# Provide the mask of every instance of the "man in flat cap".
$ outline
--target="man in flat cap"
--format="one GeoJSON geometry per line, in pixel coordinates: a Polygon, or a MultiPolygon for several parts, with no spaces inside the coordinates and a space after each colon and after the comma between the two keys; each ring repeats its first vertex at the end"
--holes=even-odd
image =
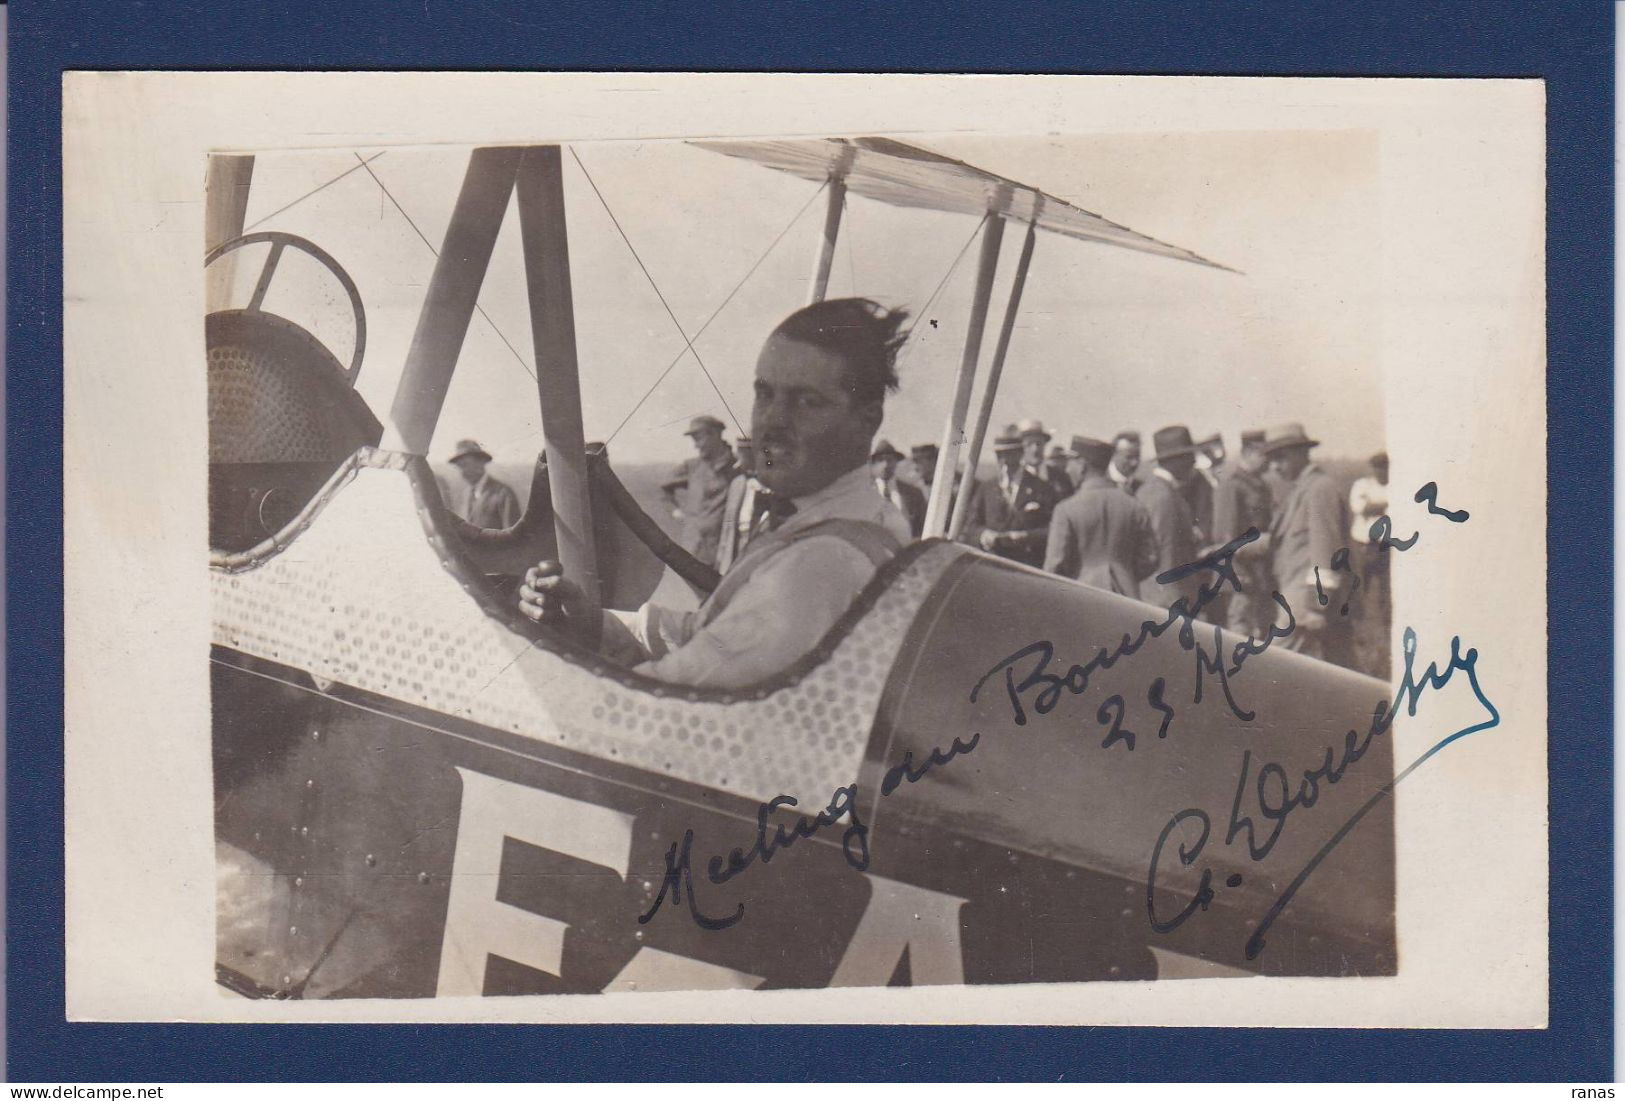
{"type": "Polygon", "coordinates": [[[919,488],[896,478],[897,470],[904,457],[888,440],[881,439],[870,455],[870,470],[877,491],[884,498],[900,509],[906,518],[915,538],[922,532],[926,505],[925,495],[919,488]]]}
{"type": "Polygon", "coordinates": [[[700,415],[692,419],[685,433],[692,439],[697,454],[677,466],[661,488],[667,503],[682,524],[681,545],[706,565],[716,565],[723,521],[723,511],[729,484],[738,472],[734,454],[723,438],[724,424],[712,415],[700,415]]]}
{"type": "Polygon", "coordinates": [[[1223,465],[1213,497],[1213,525],[1210,548],[1225,545],[1252,528],[1261,534],[1259,539],[1239,549],[1232,562],[1241,591],[1224,594],[1224,622],[1231,630],[1253,637],[1261,637],[1274,618],[1277,607],[1271,597],[1273,583],[1269,555],[1269,542],[1273,512],[1271,491],[1262,476],[1269,463],[1264,448],[1265,434],[1261,429],[1241,432],[1241,454],[1236,462],[1223,465]]]}
{"type": "MultiPolygon", "coordinates": [[[[598,611],[599,652],[643,675],[679,685],[738,689],[761,683],[812,651],[909,536],[908,524],[898,510],[874,491],[867,461],[883,417],[885,396],[897,389],[896,354],[906,337],[906,311],[887,309],[869,299],[828,299],[793,312],[769,334],[756,363],[751,430],[758,480],[772,493],[773,506],[741,555],[695,611],[646,604],[635,612],[598,611]]],[[[520,590],[520,612],[535,621],[565,626],[592,613],[580,586],[562,574],[557,563],[544,562],[530,569],[520,590]]]]}
{"type": "Polygon", "coordinates": [[[1307,436],[1301,424],[1290,423],[1268,431],[1263,447],[1274,470],[1290,488],[1273,521],[1271,536],[1271,553],[1275,587],[1287,601],[1297,622],[1294,631],[1283,642],[1287,648],[1345,666],[1352,666],[1352,634],[1349,616],[1341,611],[1348,596],[1347,574],[1330,566],[1336,550],[1346,546],[1350,529],[1349,503],[1332,478],[1310,459],[1309,451],[1320,442],[1307,436]]]}
{"type": "Polygon", "coordinates": [[[1141,437],[1139,431],[1125,430],[1117,433],[1113,438],[1114,455],[1107,472],[1110,479],[1124,491],[1132,495],[1136,494],[1143,479],[1140,469],[1141,457],[1141,437]]]}
{"type": "Polygon", "coordinates": [[[475,440],[465,439],[458,442],[449,462],[458,469],[463,484],[452,486],[448,505],[455,514],[474,526],[491,530],[502,530],[513,526],[520,519],[521,511],[517,495],[511,487],[491,476],[486,470],[493,457],[475,440]]]}
{"type": "Polygon", "coordinates": [[[1113,592],[1138,598],[1140,583],[1152,574],[1157,565],[1157,546],[1150,517],[1142,505],[1120,490],[1105,473],[1114,454],[1110,442],[1074,436],[1068,453],[1077,491],[1054,508],[1043,569],[1113,592]]]}
{"type": "Polygon", "coordinates": [[[999,471],[994,478],[974,481],[969,490],[971,494],[961,535],[963,541],[1004,557],[1036,567],[1042,566],[1054,502],[1049,484],[1023,468],[1023,441],[1017,426],[1010,425],[996,437],[993,448],[999,471]]]}
{"type": "Polygon", "coordinates": [[[1155,574],[1195,561],[1200,550],[1195,518],[1185,487],[1195,476],[1195,457],[1197,448],[1187,427],[1175,424],[1154,432],[1155,464],[1150,476],[1145,478],[1135,496],[1149,514],[1157,545],[1157,564],[1153,575],[1141,583],[1140,598],[1160,607],[1168,607],[1181,597],[1194,604],[1201,580],[1198,576],[1187,576],[1168,585],[1158,584],[1155,574]]]}

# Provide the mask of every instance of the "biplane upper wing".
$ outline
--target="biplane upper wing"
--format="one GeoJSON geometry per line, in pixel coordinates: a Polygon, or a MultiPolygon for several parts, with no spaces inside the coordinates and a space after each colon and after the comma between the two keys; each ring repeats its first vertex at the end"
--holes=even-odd
{"type": "Polygon", "coordinates": [[[748,160],[816,182],[841,177],[850,192],[893,205],[977,215],[993,210],[1019,222],[1035,221],[1038,228],[1070,237],[1168,257],[1228,271],[1234,270],[1189,250],[1149,237],[1042,191],[926,149],[887,138],[861,137],[853,139],[802,139],[693,142],[701,148],[748,160]]]}

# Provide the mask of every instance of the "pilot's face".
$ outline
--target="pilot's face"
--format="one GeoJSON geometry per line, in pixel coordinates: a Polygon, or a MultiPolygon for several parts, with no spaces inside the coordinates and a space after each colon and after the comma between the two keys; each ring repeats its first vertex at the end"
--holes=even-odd
{"type": "Polygon", "coordinates": [[[845,364],[837,353],[775,333],[765,344],[757,363],[751,433],[757,454],[758,479],[775,492],[793,498],[823,489],[842,475],[863,466],[883,415],[881,402],[854,403],[845,385],[845,364]]]}

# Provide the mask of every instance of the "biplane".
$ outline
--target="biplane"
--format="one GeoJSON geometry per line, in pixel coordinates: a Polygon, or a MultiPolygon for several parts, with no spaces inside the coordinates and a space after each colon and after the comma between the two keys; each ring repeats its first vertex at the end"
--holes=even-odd
{"type": "Polygon", "coordinates": [[[805,298],[824,298],[847,196],[979,218],[976,286],[922,538],[887,563],[811,654],[745,690],[694,689],[654,681],[607,662],[586,644],[519,615],[513,593],[526,566],[557,558],[602,607],[635,608],[672,577],[699,595],[719,581],[640,508],[602,447],[584,438],[560,145],[473,149],[390,407],[374,411],[354,388],[367,343],[365,299],[342,262],[316,242],[278,231],[242,232],[254,158],[217,153],[209,165],[207,266],[261,258],[246,304],[214,303],[205,325],[209,380],[213,754],[218,871],[217,980],[247,997],[338,998],[1109,980],[1248,975],[1377,976],[1396,972],[1392,802],[1382,800],[1339,845],[1339,829],[1394,776],[1389,738],[1373,736],[1331,775],[1332,752],[1388,695],[1380,682],[1148,605],[1000,559],[954,541],[965,512],[953,473],[976,468],[1038,234],[1221,268],[1040,190],[911,144],[863,138],[695,143],[819,185],[828,198],[805,298]],[[536,473],[521,520],[507,531],[476,530],[448,511],[426,456],[509,202],[517,205],[542,425],[536,473]],[[356,330],[348,363],[298,321],[265,308],[290,250],[314,257],[342,291],[356,330]],[[984,371],[982,349],[1005,226],[1025,233],[1004,316],[984,371]],[[1288,819],[1288,791],[1325,756],[1318,786],[1288,819]]]}

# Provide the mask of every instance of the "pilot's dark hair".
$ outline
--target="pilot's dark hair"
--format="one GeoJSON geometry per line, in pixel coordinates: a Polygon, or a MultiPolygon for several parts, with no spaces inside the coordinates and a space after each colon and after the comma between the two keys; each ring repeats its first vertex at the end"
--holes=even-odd
{"type": "Polygon", "coordinates": [[[845,386],[856,404],[879,402],[899,388],[896,361],[898,353],[909,335],[904,326],[910,314],[904,309],[889,309],[868,298],[844,298],[821,301],[797,310],[776,327],[774,333],[840,354],[847,365],[845,386]]]}

